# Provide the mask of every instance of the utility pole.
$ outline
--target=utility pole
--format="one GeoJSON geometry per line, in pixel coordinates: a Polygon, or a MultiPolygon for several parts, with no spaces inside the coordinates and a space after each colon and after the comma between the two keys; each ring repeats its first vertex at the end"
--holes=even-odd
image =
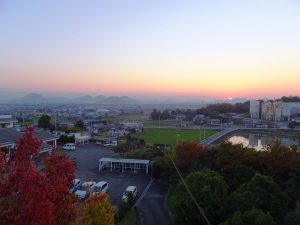
{"type": "Polygon", "coordinates": [[[55,112],[55,132],[57,129],[57,114],[55,112]]]}
{"type": "Polygon", "coordinates": [[[161,117],[159,115],[159,130],[160,128],[160,119],[161,117]]]}
{"type": "Polygon", "coordinates": [[[201,143],[202,138],[201,140],[201,129],[199,125],[199,140],[201,143]]]}

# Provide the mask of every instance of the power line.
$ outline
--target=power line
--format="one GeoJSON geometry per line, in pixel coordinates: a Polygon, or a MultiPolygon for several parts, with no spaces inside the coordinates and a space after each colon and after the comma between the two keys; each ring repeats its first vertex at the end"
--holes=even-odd
{"type": "Polygon", "coordinates": [[[198,203],[191,191],[184,180],[181,174],[180,173],[180,172],[175,163],[168,153],[167,154],[176,170],[179,176],[181,181],[185,187],[194,203],[200,212],[202,216],[207,224],[207,225],[211,225],[210,221],[209,221],[201,207],[198,203]]]}

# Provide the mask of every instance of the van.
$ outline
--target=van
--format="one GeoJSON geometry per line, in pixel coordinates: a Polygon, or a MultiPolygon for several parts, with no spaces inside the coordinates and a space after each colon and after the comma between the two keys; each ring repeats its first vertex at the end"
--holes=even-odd
{"type": "Polygon", "coordinates": [[[134,200],[136,198],[137,194],[137,187],[135,186],[128,186],[123,194],[122,199],[123,202],[128,202],[129,197],[132,196],[130,197],[134,200]]]}
{"type": "Polygon", "coordinates": [[[101,193],[107,193],[108,191],[108,183],[105,181],[101,181],[97,183],[93,188],[93,192],[94,194],[101,193]]]}
{"type": "Polygon", "coordinates": [[[64,145],[63,148],[65,150],[71,150],[69,151],[75,150],[75,144],[73,143],[68,143],[64,145]]]}

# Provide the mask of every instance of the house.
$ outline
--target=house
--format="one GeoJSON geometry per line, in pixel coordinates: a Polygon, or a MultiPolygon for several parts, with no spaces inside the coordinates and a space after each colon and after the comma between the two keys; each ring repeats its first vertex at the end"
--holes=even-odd
{"type": "Polygon", "coordinates": [[[194,116],[193,119],[194,122],[203,122],[205,119],[205,115],[201,114],[198,114],[194,116]]]}
{"type": "MultiPolygon", "coordinates": [[[[0,149],[6,153],[8,159],[10,158],[11,152],[23,134],[24,133],[16,130],[17,129],[9,128],[0,128],[0,149]]],[[[50,151],[56,146],[58,138],[50,133],[44,130],[36,130],[35,129],[34,134],[38,139],[42,141],[42,144],[40,149],[40,153],[48,152],[50,151]]]]}
{"type": "Polygon", "coordinates": [[[221,123],[220,119],[207,119],[207,124],[212,125],[220,125],[221,123]]]}
{"type": "Polygon", "coordinates": [[[75,144],[83,144],[87,143],[85,144],[89,143],[89,141],[91,138],[91,136],[87,134],[83,134],[78,132],[79,133],[71,133],[67,136],[74,136],[75,140],[75,144]]]}
{"type": "Polygon", "coordinates": [[[12,115],[1,115],[0,113],[0,128],[10,128],[14,127],[17,121],[17,120],[12,117],[12,115]]]}
{"type": "Polygon", "coordinates": [[[176,117],[177,122],[178,121],[182,121],[186,119],[186,115],[184,114],[177,114],[176,117]]]}
{"type": "Polygon", "coordinates": [[[122,137],[128,134],[130,134],[128,133],[130,132],[125,129],[119,128],[121,129],[115,128],[111,128],[108,132],[110,136],[115,138],[122,137]]]}
{"type": "Polygon", "coordinates": [[[124,129],[128,131],[133,131],[133,129],[135,133],[139,133],[143,132],[144,128],[143,129],[143,124],[139,123],[131,122],[125,122],[127,123],[123,123],[122,122],[121,127],[124,129]]]}

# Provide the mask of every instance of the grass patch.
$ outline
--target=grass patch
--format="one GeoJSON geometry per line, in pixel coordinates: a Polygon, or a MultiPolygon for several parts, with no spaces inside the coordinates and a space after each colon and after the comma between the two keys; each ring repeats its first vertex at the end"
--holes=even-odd
{"type": "Polygon", "coordinates": [[[129,210],[128,212],[122,220],[122,221],[119,222],[115,225],[134,225],[138,224],[136,219],[136,215],[133,209],[129,210]]]}
{"type": "Polygon", "coordinates": [[[134,137],[142,139],[144,139],[146,143],[151,144],[166,144],[171,145],[173,146],[177,144],[177,135],[178,137],[178,143],[185,141],[198,141],[208,137],[216,133],[215,131],[210,130],[206,130],[205,132],[205,136],[204,137],[204,132],[202,130],[201,134],[199,130],[182,130],[178,129],[178,134],[176,129],[167,129],[149,128],[145,128],[144,132],[143,133],[134,135],[134,137]]]}

